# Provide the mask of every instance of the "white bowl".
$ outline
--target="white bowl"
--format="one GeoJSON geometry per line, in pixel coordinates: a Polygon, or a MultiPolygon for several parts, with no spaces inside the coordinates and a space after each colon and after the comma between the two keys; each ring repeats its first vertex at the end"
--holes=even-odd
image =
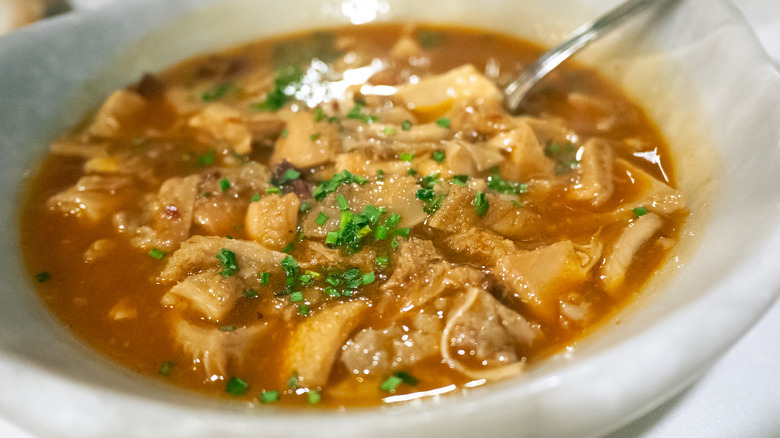
{"type": "Polygon", "coordinates": [[[274,33],[353,22],[405,20],[456,23],[499,30],[548,44],[557,42],[570,30],[613,5],[617,1],[428,0],[423,4],[415,0],[287,0],[283,2],[248,0],[136,0],[74,13],[26,28],[0,39],[0,204],[0,279],[0,415],[37,436],[89,437],[334,436],[561,436],[584,437],[605,433],[643,414],[688,385],[740,338],[774,301],[780,282],[780,222],[777,217],[780,193],[774,184],[780,158],[780,79],[734,8],[719,0],[685,0],[666,13],[646,15],[582,54],[582,60],[598,67],[644,105],[669,140],[676,156],[681,189],[686,193],[693,214],[683,234],[677,255],[654,279],[641,299],[574,349],[550,359],[518,378],[461,393],[403,405],[343,411],[293,410],[217,402],[130,373],[91,351],[49,315],[37,297],[19,256],[17,208],[26,177],[53,138],[71,126],[115,88],[182,59],[274,33]]]}

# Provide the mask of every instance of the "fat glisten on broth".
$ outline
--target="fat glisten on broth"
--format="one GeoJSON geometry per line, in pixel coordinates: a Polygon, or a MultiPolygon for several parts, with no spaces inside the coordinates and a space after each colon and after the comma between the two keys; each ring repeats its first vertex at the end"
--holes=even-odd
{"type": "Polygon", "coordinates": [[[572,344],[631,299],[669,255],[688,212],[682,194],[676,189],[667,146],[643,111],[592,71],[572,64],[556,72],[532,93],[522,114],[508,114],[499,88],[540,53],[536,47],[508,37],[470,29],[392,24],[348,27],[273,38],[185,62],[116,91],[77,128],[56,140],[33,178],[21,214],[21,240],[28,268],[44,302],[63,323],[96,349],[132,369],[187,388],[229,399],[295,405],[355,406],[399,401],[505,379],[572,344]]]}

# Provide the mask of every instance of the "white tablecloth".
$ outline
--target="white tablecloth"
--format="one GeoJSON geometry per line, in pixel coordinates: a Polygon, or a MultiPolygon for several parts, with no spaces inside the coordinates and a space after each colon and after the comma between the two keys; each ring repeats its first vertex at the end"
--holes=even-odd
{"type": "MultiPolygon", "coordinates": [[[[682,393],[645,416],[612,434],[608,438],[622,438],[626,437],[651,438],[703,437],[712,438],[759,438],[780,437],[780,342],[777,338],[780,334],[780,303],[773,306],[761,321],[721,360],[697,382],[682,393]]],[[[780,0],[732,0],[743,12],[776,64],[780,67],[780,0]]],[[[7,419],[0,418],[0,438],[35,438],[13,426],[7,419]]],[[[71,3],[81,8],[97,7],[104,2],[118,0],[71,0],[71,3]]],[[[780,123],[780,121],[767,121],[767,123],[780,123]]]]}

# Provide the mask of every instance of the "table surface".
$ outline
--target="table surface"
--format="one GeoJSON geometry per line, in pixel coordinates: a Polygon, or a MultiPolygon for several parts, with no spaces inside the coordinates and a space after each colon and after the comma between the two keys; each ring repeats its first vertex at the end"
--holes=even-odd
{"type": "MultiPolygon", "coordinates": [[[[745,336],[697,382],[687,389],[648,414],[605,438],[637,437],[642,438],[693,437],[724,438],[761,437],[780,437],[780,375],[776,365],[780,360],[780,342],[775,338],[780,332],[780,302],[777,302],[749,333],[745,336]]],[[[732,0],[747,18],[775,64],[780,67],[780,3],[773,0],[732,0]]],[[[0,418],[0,437],[11,438],[33,438],[4,419],[0,418]]],[[[98,7],[103,3],[116,0],[71,0],[70,3],[80,8],[98,7]]]]}

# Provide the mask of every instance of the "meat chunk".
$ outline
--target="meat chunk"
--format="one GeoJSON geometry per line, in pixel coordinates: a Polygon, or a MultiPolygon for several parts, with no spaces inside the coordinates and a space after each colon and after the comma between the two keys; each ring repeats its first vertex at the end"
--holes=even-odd
{"type": "Polygon", "coordinates": [[[613,170],[614,152],[610,144],[605,140],[598,138],[592,138],[583,145],[578,169],[579,177],[570,192],[573,199],[590,202],[594,206],[602,205],[611,198],[614,191],[613,170]]]}
{"type": "Polygon", "coordinates": [[[653,177],[648,173],[624,160],[618,159],[616,162],[616,166],[626,173],[633,183],[640,186],[639,192],[642,194],[637,198],[628,201],[616,212],[633,215],[632,210],[637,207],[645,207],[650,211],[662,215],[667,215],[686,208],[685,196],[679,191],[653,177]]]}
{"type": "Polygon", "coordinates": [[[197,189],[199,178],[196,174],[182,178],[172,178],[163,183],[159,190],[152,223],[151,224],[157,235],[156,247],[169,251],[177,247],[182,242],[188,238],[192,222],[194,205],[197,195],[197,189]]]}
{"type": "Polygon", "coordinates": [[[458,288],[464,285],[482,285],[483,275],[479,270],[465,266],[459,266],[445,261],[430,241],[417,238],[412,238],[401,243],[393,259],[394,270],[390,278],[382,285],[381,289],[384,294],[378,306],[380,312],[397,318],[400,314],[423,306],[437,297],[449,288],[458,288]]]}
{"type": "Polygon", "coordinates": [[[663,224],[662,218],[654,213],[649,213],[636,219],[626,227],[613,246],[601,270],[601,276],[606,292],[616,298],[619,291],[619,287],[624,281],[627,271],[639,249],[653,237],[663,224]]]}
{"type": "Polygon", "coordinates": [[[341,150],[340,138],[334,126],[326,121],[315,122],[313,115],[308,112],[297,112],[292,114],[287,125],[287,136],[279,139],[270,160],[270,164],[279,164],[285,159],[298,168],[309,168],[332,161],[341,150]]]}
{"type": "Polygon", "coordinates": [[[182,178],[178,177],[170,178],[164,182],[155,196],[148,196],[141,212],[137,214],[131,214],[125,210],[114,214],[113,221],[116,230],[128,236],[131,244],[135,247],[147,250],[155,248],[168,252],[175,250],[185,240],[189,237],[193,218],[193,211],[197,195],[198,175],[192,175],[182,178]]]}
{"type": "Polygon", "coordinates": [[[446,153],[446,166],[451,170],[453,174],[470,175],[474,175],[498,165],[504,161],[504,156],[495,149],[458,140],[455,140],[447,142],[446,153]]]}
{"type": "Polygon", "coordinates": [[[359,376],[375,375],[379,376],[388,374],[394,370],[406,368],[422,360],[435,354],[439,351],[439,342],[443,328],[442,320],[436,315],[418,312],[411,318],[411,322],[401,323],[397,322],[385,329],[366,328],[356,334],[346,342],[342,349],[341,361],[350,373],[359,376]]]}
{"type": "Polygon", "coordinates": [[[291,375],[296,373],[302,386],[310,388],[321,387],[327,383],[333,364],[342,347],[361,320],[369,306],[366,302],[359,300],[353,300],[326,307],[316,313],[304,322],[297,326],[293,333],[286,349],[282,375],[291,375]]]}
{"type": "Polygon", "coordinates": [[[161,299],[161,303],[166,306],[181,308],[189,308],[193,310],[210,321],[219,322],[232,310],[236,302],[242,294],[242,283],[236,278],[226,278],[215,272],[208,271],[186,277],[173,286],[161,299]]]}
{"type": "Polygon", "coordinates": [[[251,153],[252,133],[241,112],[233,107],[220,103],[214,103],[207,106],[197,114],[189,119],[189,126],[201,132],[207,141],[216,141],[236,153],[245,155],[251,153]]]}
{"type": "Polygon", "coordinates": [[[444,240],[450,248],[457,252],[464,254],[477,261],[486,261],[481,263],[491,265],[507,255],[517,251],[517,249],[513,242],[489,230],[478,227],[472,227],[449,236],[444,240]]]}
{"type": "Polygon", "coordinates": [[[587,270],[584,269],[571,241],[563,241],[528,251],[516,251],[498,259],[492,272],[508,287],[506,299],[527,306],[539,320],[549,323],[554,321],[557,317],[559,299],[558,294],[582,285],[587,279],[587,270]]]}
{"type": "Polygon", "coordinates": [[[143,97],[136,93],[128,90],[117,90],[110,95],[98,111],[93,121],[86,131],[91,135],[97,137],[111,138],[123,135],[132,134],[137,128],[137,118],[147,109],[147,101],[143,97]]]}
{"type": "Polygon", "coordinates": [[[247,199],[259,193],[264,193],[265,189],[270,186],[270,174],[267,168],[263,165],[252,162],[238,167],[225,167],[208,169],[201,172],[198,188],[199,195],[196,199],[193,215],[194,224],[204,233],[216,235],[223,235],[230,234],[236,227],[244,224],[247,206],[247,199]]]}
{"type": "Polygon", "coordinates": [[[191,355],[194,364],[200,363],[207,377],[218,376],[227,376],[232,362],[240,360],[244,353],[253,343],[257,342],[268,329],[268,325],[264,323],[255,324],[251,326],[239,327],[230,331],[221,330],[215,326],[196,325],[183,319],[176,319],[173,328],[175,340],[187,354],[191,355]]]}
{"type": "Polygon", "coordinates": [[[289,244],[296,237],[298,212],[300,207],[300,202],[297,196],[291,193],[281,197],[277,195],[265,196],[258,201],[250,204],[245,219],[245,230],[252,239],[269,249],[280,250],[289,244]]]}
{"type": "Polygon", "coordinates": [[[221,237],[196,235],[191,237],[186,241],[168,258],[164,268],[158,277],[159,281],[166,283],[178,282],[184,279],[192,272],[199,272],[207,270],[221,271],[225,268],[216,257],[222,248],[235,253],[238,268],[236,275],[245,280],[253,278],[260,272],[282,272],[279,263],[287,254],[270,250],[253,241],[238,240],[221,237]]]}
{"type": "Polygon", "coordinates": [[[472,65],[468,64],[456,68],[442,74],[425,77],[416,83],[404,85],[398,89],[397,96],[404,101],[407,107],[414,112],[417,117],[423,120],[433,120],[445,114],[452,106],[455,101],[465,101],[478,102],[484,104],[501,104],[501,94],[496,86],[472,65]]]}
{"type": "Polygon", "coordinates": [[[55,194],[47,200],[47,207],[53,211],[57,211],[69,216],[83,217],[94,222],[104,219],[120,207],[121,200],[116,194],[120,192],[131,190],[134,182],[133,178],[125,175],[89,175],[83,177],[73,186],[62,192],[55,194]]]}
{"type": "Polygon", "coordinates": [[[508,237],[515,239],[525,239],[538,236],[540,219],[537,214],[526,208],[519,208],[508,199],[491,194],[485,194],[489,204],[487,212],[481,218],[477,213],[473,203],[477,193],[468,187],[453,185],[438,211],[428,219],[427,225],[451,233],[464,231],[476,226],[484,227],[508,237]]]}
{"type": "Polygon", "coordinates": [[[456,297],[452,309],[447,316],[447,321],[441,339],[441,349],[443,358],[451,367],[472,378],[500,378],[516,375],[524,369],[523,348],[528,348],[541,338],[541,331],[516,312],[503,305],[490,294],[482,289],[471,287],[466,289],[456,297]]]}
{"type": "Polygon", "coordinates": [[[518,181],[526,181],[533,178],[550,178],[555,175],[555,162],[545,155],[543,147],[528,120],[524,118],[518,120],[512,130],[501,132],[491,138],[488,144],[490,147],[508,152],[508,160],[500,165],[500,174],[504,179],[518,181]]]}

